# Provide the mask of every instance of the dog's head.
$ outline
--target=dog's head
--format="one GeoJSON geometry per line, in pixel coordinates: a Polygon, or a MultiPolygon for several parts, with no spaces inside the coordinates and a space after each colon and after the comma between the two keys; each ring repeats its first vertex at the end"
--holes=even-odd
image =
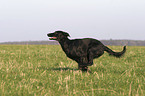
{"type": "Polygon", "coordinates": [[[58,41],[62,39],[66,39],[69,35],[69,37],[71,36],[67,33],[62,31],[55,31],[54,33],[50,33],[46,35],[51,38],[48,39],[53,40],[57,40],[58,41]]]}

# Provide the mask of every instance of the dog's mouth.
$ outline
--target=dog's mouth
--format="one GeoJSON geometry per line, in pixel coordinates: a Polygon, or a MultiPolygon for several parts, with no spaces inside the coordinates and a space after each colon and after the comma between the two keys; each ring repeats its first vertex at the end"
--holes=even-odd
{"type": "Polygon", "coordinates": [[[50,37],[49,40],[57,40],[57,37],[50,37]]]}
{"type": "Polygon", "coordinates": [[[57,38],[54,33],[50,33],[46,35],[49,37],[49,40],[57,40],[57,38]]]}

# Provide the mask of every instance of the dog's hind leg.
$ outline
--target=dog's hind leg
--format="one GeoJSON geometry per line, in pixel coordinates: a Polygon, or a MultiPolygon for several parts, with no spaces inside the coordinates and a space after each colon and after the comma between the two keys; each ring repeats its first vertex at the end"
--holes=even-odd
{"type": "MultiPolygon", "coordinates": [[[[82,57],[77,60],[76,60],[78,64],[78,69],[84,71],[88,71],[88,67],[86,66],[89,66],[89,62],[87,56],[83,56],[85,57],[82,57]]],[[[92,61],[90,65],[94,63],[92,61]]]]}

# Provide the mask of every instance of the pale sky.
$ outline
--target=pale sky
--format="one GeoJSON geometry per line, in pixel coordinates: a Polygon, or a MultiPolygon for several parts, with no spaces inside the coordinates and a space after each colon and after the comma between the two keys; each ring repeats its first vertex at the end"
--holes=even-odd
{"type": "Polygon", "coordinates": [[[59,30],[62,30],[67,32],[70,34],[71,38],[83,38],[88,37],[98,39],[100,40],[105,39],[122,39],[141,40],[145,40],[145,0],[0,0],[0,42],[17,41],[25,41],[44,40],[48,40],[47,33],[52,32],[59,30]]]}

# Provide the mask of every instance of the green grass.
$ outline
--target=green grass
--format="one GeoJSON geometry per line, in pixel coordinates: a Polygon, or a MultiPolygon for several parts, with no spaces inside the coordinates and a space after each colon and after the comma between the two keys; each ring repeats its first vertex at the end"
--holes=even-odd
{"type": "MultiPolygon", "coordinates": [[[[66,57],[64,53],[58,45],[0,45],[0,96],[144,96],[145,94],[145,47],[127,47],[127,51],[125,55],[121,58],[117,58],[110,56],[106,53],[100,58],[94,60],[94,65],[88,68],[93,72],[83,72],[77,69],[77,63],[66,57]]],[[[123,47],[117,46],[110,46],[110,48],[116,51],[121,51],[123,47]]]]}

